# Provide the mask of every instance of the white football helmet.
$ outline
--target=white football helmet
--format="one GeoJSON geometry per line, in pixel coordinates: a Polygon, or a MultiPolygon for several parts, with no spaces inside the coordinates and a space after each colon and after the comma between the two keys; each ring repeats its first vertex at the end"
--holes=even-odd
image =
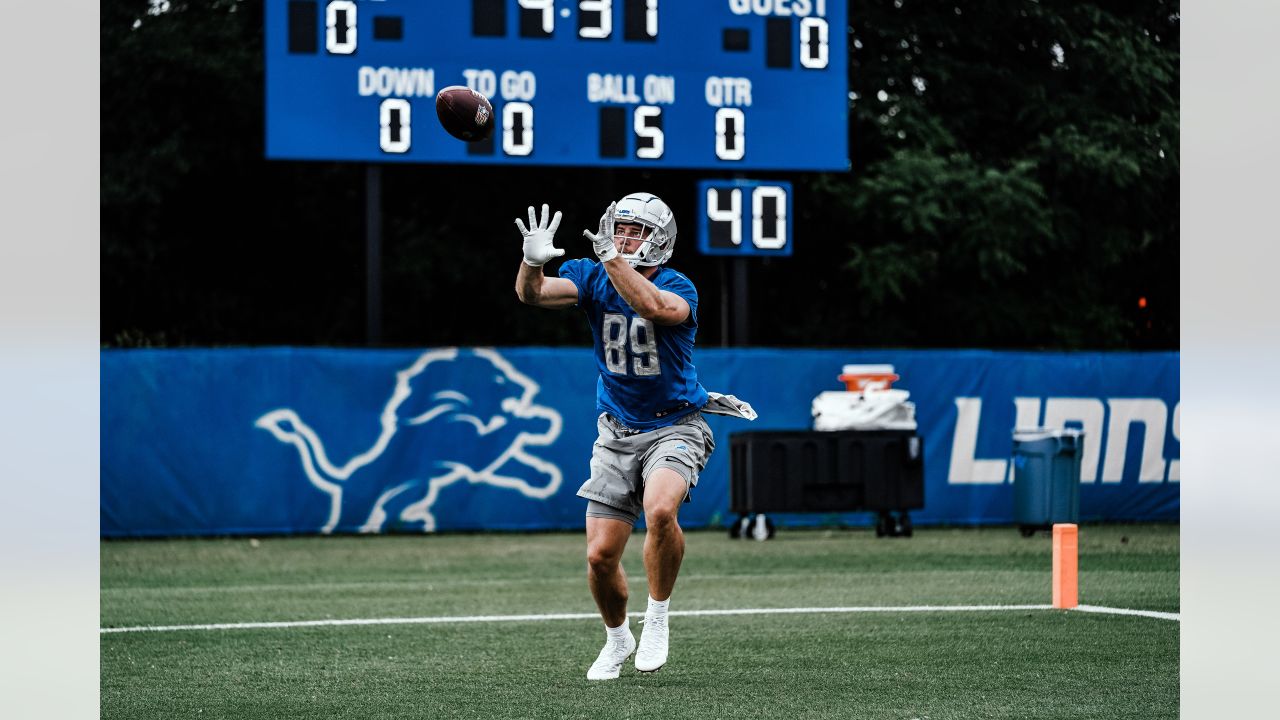
{"type": "Polygon", "coordinates": [[[614,223],[638,223],[650,230],[635,253],[623,253],[622,257],[633,267],[642,266],[646,267],[660,265],[668,261],[673,252],[677,231],[677,227],[672,210],[658,197],[649,193],[632,193],[621,199],[616,206],[613,219],[614,223]]]}

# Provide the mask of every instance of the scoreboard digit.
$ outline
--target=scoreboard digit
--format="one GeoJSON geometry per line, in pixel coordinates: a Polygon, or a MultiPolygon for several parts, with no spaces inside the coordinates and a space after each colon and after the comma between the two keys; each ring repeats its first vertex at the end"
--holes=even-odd
{"type": "Polygon", "coordinates": [[[751,256],[786,257],[792,255],[792,185],[785,181],[743,180],[705,180],[698,183],[699,206],[698,247],[702,254],[740,257],[751,256]]]}
{"type": "Polygon", "coordinates": [[[266,150],[268,158],[365,161],[694,168],[729,170],[848,170],[847,121],[846,2],[831,0],[274,0],[266,2],[266,150]],[[497,115],[493,139],[471,145],[453,140],[435,122],[433,103],[437,90],[450,85],[466,85],[489,98],[497,115]]]}

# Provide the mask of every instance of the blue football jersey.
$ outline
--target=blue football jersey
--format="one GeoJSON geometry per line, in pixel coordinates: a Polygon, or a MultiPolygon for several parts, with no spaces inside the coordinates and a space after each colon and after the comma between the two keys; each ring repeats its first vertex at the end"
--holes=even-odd
{"type": "Polygon", "coordinates": [[[685,299],[690,308],[690,315],[682,324],[671,326],[658,325],[637,315],[611,284],[607,272],[599,262],[587,258],[564,262],[559,270],[559,276],[573,282],[578,290],[578,304],[589,320],[594,342],[594,355],[599,372],[596,406],[629,427],[646,430],[665,426],[701,408],[708,400],[707,392],[699,382],[692,358],[697,326],[698,293],[688,278],[679,272],[663,266],[650,279],[658,289],[674,293],[685,299]]]}

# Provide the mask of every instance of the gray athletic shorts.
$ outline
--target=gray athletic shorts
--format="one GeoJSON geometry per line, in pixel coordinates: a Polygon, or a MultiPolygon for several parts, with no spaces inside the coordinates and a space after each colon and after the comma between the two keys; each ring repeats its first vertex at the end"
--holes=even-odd
{"type": "Polygon", "coordinates": [[[597,424],[599,436],[593,447],[589,478],[577,492],[578,496],[588,499],[587,516],[619,519],[633,525],[643,512],[643,488],[645,480],[659,467],[671,468],[686,480],[685,503],[690,500],[689,489],[697,485],[698,476],[714,448],[713,434],[699,411],[676,420],[673,425],[645,431],[628,428],[607,413],[600,414],[597,424]]]}

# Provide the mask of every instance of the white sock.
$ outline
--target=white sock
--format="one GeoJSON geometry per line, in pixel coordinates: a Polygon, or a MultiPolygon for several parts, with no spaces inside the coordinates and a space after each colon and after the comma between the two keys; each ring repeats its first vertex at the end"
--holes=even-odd
{"type": "Polygon", "coordinates": [[[627,617],[622,624],[615,628],[606,626],[607,637],[611,639],[616,639],[620,640],[626,637],[629,631],[629,617],[627,617]]]}
{"type": "Polygon", "coordinates": [[[663,601],[658,601],[649,596],[648,601],[647,614],[654,615],[665,615],[667,612],[670,599],[663,601]]]}

